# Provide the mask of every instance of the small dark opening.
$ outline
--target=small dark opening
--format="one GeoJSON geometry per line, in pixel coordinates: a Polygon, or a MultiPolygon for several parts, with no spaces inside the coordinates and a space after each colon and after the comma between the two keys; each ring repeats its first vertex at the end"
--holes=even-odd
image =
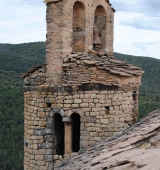
{"type": "Polygon", "coordinates": [[[56,113],[54,116],[54,121],[55,137],[55,150],[57,155],[63,155],[64,153],[64,123],[62,121],[62,116],[60,114],[56,113]]]}
{"type": "Polygon", "coordinates": [[[51,103],[46,103],[48,108],[52,107],[51,106],[51,103]]]}
{"type": "Polygon", "coordinates": [[[105,113],[106,115],[109,114],[109,106],[106,106],[105,109],[105,113]]]}
{"type": "Polygon", "coordinates": [[[132,97],[133,95],[133,101],[136,101],[136,95],[137,97],[136,92],[137,91],[133,91],[132,97]]]}
{"type": "Polygon", "coordinates": [[[26,142],[25,141],[25,146],[28,147],[28,143],[26,142]]]}
{"type": "Polygon", "coordinates": [[[72,151],[74,152],[78,152],[80,149],[80,115],[76,113],[75,113],[71,115],[72,129],[72,151]]]}

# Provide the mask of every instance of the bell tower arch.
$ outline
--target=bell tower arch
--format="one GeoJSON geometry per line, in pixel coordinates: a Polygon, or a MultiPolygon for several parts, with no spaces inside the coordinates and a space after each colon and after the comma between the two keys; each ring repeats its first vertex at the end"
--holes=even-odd
{"type": "Polygon", "coordinates": [[[86,22],[85,7],[83,3],[78,1],[76,2],[75,3],[73,7],[73,37],[72,46],[73,52],[84,52],[85,50],[85,38],[86,38],[85,34],[86,30],[85,31],[86,27],[86,22]]]}

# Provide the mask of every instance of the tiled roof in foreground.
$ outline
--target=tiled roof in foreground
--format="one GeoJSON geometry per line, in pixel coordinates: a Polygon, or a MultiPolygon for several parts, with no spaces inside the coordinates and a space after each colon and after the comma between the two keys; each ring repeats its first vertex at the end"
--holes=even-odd
{"type": "Polygon", "coordinates": [[[98,145],[88,150],[83,154],[78,156],[71,159],[68,162],[64,162],[61,166],[60,170],[106,170],[104,169],[111,170],[159,170],[160,168],[160,112],[160,108],[147,116],[133,126],[126,129],[117,135],[106,141],[101,143],[98,145]]]}

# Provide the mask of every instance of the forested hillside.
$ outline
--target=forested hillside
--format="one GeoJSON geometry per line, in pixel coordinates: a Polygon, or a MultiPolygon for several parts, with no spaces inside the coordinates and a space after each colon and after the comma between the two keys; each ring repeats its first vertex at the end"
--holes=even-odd
{"type": "Polygon", "coordinates": [[[23,113],[23,89],[22,91],[23,80],[20,76],[24,73],[31,67],[40,64],[44,62],[45,54],[45,42],[39,42],[37,43],[27,43],[18,45],[4,44],[0,44],[0,170],[23,170],[23,135],[24,127],[23,129],[24,124],[23,113]]]}
{"type": "MultiPolygon", "coordinates": [[[[34,43],[27,43],[15,45],[9,44],[0,44],[0,170],[23,170],[23,93],[22,89],[23,81],[21,75],[26,72],[30,67],[41,64],[45,62],[45,42],[38,42],[34,43]]],[[[151,111],[157,108],[160,108],[160,92],[159,88],[160,80],[160,60],[144,57],[138,57],[126,55],[115,53],[115,57],[119,59],[124,60],[141,68],[145,70],[142,80],[142,85],[140,91],[139,112],[141,118],[151,111]]]]}

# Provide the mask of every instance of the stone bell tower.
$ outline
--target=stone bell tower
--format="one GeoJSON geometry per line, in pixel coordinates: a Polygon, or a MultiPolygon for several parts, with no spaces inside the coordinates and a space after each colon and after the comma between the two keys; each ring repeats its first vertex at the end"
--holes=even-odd
{"type": "Polygon", "coordinates": [[[89,148],[119,132],[127,126],[135,122],[138,116],[138,91],[141,84],[141,77],[143,70],[134,66],[118,60],[113,57],[113,44],[114,10],[108,0],[45,0],[47,7],[47,11],[46,20],[47,24],[46,57],[46,63],[32,68],[27,73],[23,75],[24,81],[24,170],[57,170],[64,166],[70,157],[75,156],[84,152],[89,148]]]}
{"type": "Polygon", "coordinates": [[[62,65],[64,57],[72,52],[84,52],[88,53],[89,49],[94,49],[93,44],[93,26],[99,27],[98,28],[99,37],[102,43],[99,48],[107,49],[109,55],[113,56],[113,37],[114,15],[114,10],[108,0],[96,0],[98,1],[90,0],[87,1],[83,0],[79,1],[73,0],[47,0],[43,1],[47,4],[47,14],[46,18],[47,24],[47,36],[46,47],[47,55],[46,53],[47,69],[47,82],[53,84],[59,84],[61,81],[59,76],[62,72],[62,65]]]}

